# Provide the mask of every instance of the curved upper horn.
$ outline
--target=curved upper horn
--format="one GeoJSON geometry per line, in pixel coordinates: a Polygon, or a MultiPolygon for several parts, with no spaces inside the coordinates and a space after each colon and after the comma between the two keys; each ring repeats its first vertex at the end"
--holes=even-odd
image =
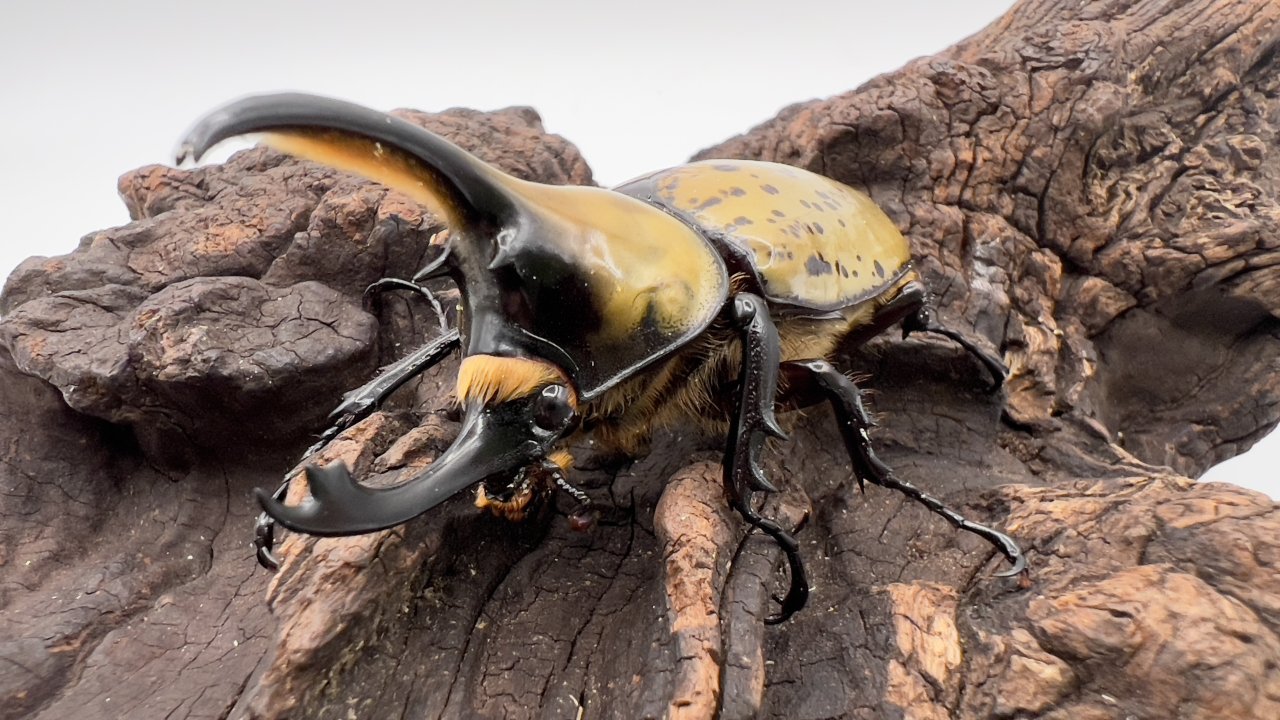
{"type": "Polygon", "coordinates": [[[282,93],[247,97],[224,106],[203,117],[187,134],[177,153],[177,161],[197,160],[221,141],[244,134],[263,133],[268,144],[290,154],[363,176],[403,192],[443,215],[452,227],[461,227],[483,221],[501,221],[509,217],[514,205],[503,181],[507,176],[441,137],[404,120],[341,100],[299,93],[282,93]]]}

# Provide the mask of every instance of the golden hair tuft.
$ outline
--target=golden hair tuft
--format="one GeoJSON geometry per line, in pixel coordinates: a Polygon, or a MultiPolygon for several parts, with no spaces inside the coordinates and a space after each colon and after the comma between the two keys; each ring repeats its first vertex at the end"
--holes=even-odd
{"type": "MultiPolygon", "coordinates": [[[[530,395],[550,384],[561,384],[572,387],[563,372],[551,363],[535,359],[486,355],[473,355],[462,359],[457,378],[457,397],[464,405],[473,402],[479,402],[485,405],[499,404],[530,395]]],[[[577,402],[576,394],[571,393],[571,402],[576,408],[577,402]]]]}

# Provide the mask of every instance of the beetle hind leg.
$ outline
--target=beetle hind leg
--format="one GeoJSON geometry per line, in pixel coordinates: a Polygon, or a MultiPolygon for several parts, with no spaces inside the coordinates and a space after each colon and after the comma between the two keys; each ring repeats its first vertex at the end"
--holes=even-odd
{"type": "Polygon", "coordinates": [[[842,437],[848,451],[855,474],[860,484],[863,480],[897,491],[918,502],[945,519],[954,527],[977,535],[989,541],[1013,566],[997,576],[1010,577],[1023,573],[1027,567],[1025,557],[1017,543],[1009,536],[996,530],[968,520],[942,502],[906,481],[896,478],[891,469],[874,453],[868,431],[873,425],[862,401],[862,393],[855,383],[824,359],[786,362],[781,367],[787,376],[789,391],[806,400],[827,399],[834,410],[842,437]]]}
{"type": "Polygon", "coordinates": [[[904,338],[912,332],[928,332],[941,335],[954,341],[983,365],[993,378],[987,390],[994,392],[1000,389],[1008,375],[1008,369],[999,358],[980,348],[960,333],[939,324],[936,320],[934,308],[929,304],[929,293],[921,282],[913,280],[903,285],[900,291],[889,301],[877,308],[871,320],[865,326],[857,328],[849,334],[852,344],[861,345],[901,320],[904,338]]]}
{"type": "Polygon", "coordinates": [[[724,484],[732,507],[752,526],[759,529],[775,541],[787,558],[790,574],[790,585],[786,596],[780,599],[779,612],[765,619],[766,624],[777,624],[785,621],[806,605],[809,590],[807,576],[795,537],[772,519],[762,517],[751,505],[751,491],[777,491],[765,477],[758,463],[766,435],[785,437],[774,416],[774,408],[780,352],[777,330],[769,316],[764,300],[748,292],[733,297],[728,308],[730,322],[742,332],[743,350],[739,405],[731,423],[724,463],[724,484]]]}
{"type": "Polygon", "coordinates": [[[903,333],[904,337],[912,332],[923,331],[942,335],[952,340],[963,348],[986,368],[992,378],[988,391],[994,393],[1001,388],[1009,373],[1008,369],[1000,359],[980,348],[959,332],[938,324],[935,319],[933,307],[923,303],[917,310],[903,320],[903,333]]]}

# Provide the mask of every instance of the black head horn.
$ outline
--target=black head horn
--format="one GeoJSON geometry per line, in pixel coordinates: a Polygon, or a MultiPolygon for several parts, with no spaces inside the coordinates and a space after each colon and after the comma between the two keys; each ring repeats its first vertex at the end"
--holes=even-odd
{"type": "Polygon", "coordinates": [[[344,101],[301,93],[281,93],[246,97],[207,114],[188,132],[177,153],[178,163],[199,159],[221,141],[241,135],[264,134],[266,143],[288,153],[366,177],[403,192],[442,214],[455,232],[476,225],[499,226],[508,222],[514,211],[512,198],[504,183],[510,178],[442,137],[399,118],[344,101]]]}

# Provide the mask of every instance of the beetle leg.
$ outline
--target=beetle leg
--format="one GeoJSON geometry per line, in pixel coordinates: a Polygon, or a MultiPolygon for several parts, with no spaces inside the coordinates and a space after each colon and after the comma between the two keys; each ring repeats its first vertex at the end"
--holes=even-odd
{"type": "Polygon", "coordinates": [[[782,368],[789,380],[794,381],[802,394],[820,393],[826,396],[835,412],[841,433],[857,477],[899,492],[915,500],[942,517],[955,527],[980,536],[997,548],[1009,561],[1013,567],[997,576],[1010,577],[1026,571],[1026,559],[1017,543],[1007,535],[988,527],[968,520],[937,499],[909,483],[894,477],[892,470],[878,458],[872,447],[868,431],[873,424],[862,402],[861,391],[856,384],[824,359],[785,362],[782,368]]]}
{"type": "Polygon", "coordinates": [[[368,286],[363,293],[366,298],[370,298],[387,290],[394,289],[403,289],[415,291],[427,299],[437,317],[439,326],[442,333],[449,332],[447,317],[441,304],[432,291],[424,286],[411,281],[395,278],[382,278],[368,286]]]}
{"type": "Polygon", "coordinates": [[[750,503],[752,491],[777,491],[765,477],[758,463],[766,435],[785,438],[773,415],[780,353],[777,330],[769,316],[764,300],[750,293],[743,293],[734,297],[727,308],[732,324],[742,332],[743,348],[739,408],[732,420],[724,461],[724,484],[731,504],[749,524],[771,537],[785,553],[789,565],[791,584],[778,613],[765,619],[766,624],[779,624],[804,607],[809,591],[806,573],[795,537],[772,520],[759,515],[750,503]]]}
{"type": "Polygon", "coordinates": [[[860,346],[881,334],[889,328],[917,312],[927,305],[928,292],[922,283],[914,280],[907,283],[888,301],[876,308],[871,318],[866,324],[853,329],[849,334],[847,342],[854,346],[860,346]]]}
{"type": "Polygon", "coordinates": [[[992,354],[980,348],[958,332],[940,325],[936,322],[933,308],[927,304],[922,304],[916,311],[905,318],[902,325],[904,337],[912,332],[924,331],[942,335],[957,343],[982,364],[992,376],[992,381],[988,388],[989,393],[998,391],[1008,377],[1009,371],[1002,361],[992,354]]]}
{"type": "Polygon", "coordinates": [[[904,338],[912,332],[923,331],[942,335],[957,343],[984,366],[993,377],[988,392],[997,392],[1008,376],[1008,369],[999,358],[980,348],[958,332],[940,325],[936,322],[934,308],[928,303],[928,293],[921,283],[913,281],[906,284],[894,298],[878,309],[871,323],[877,334],[901,319],[904,338]]]}
{"type": "Polygon", "coordinates": [[[896,323],[902,322],[904,338],[912,332],[923,331],[942,335],[957,343],[984,366],[992,376],[992,382],[988,388],[990,393],[999,390],[1008,375],[1008,370],[999,358],[978,347],[958,332],[937,324],[934,310],[928,301],[928,293],[923,284],[917,281],[912,281],[905,284],[899,292],[885,304],[878,307],[868,323],[853,330],[849,335],[848,342],[855,346],[859,346],[877,336],[896,323]]]}
{"type": "MultiPolygon", "coordinates": [[[[328,415],[333,422],[303,454],[304,459],[316,453],[339,434],[366,417],[393,392],[410,379],[438,362],[459,344],[458,329],[453,329],[386,368],[370,382],[345,394],[341,403],[328,415]]],[[[272,551],[275,535],[275,522],[265,511],[257,518],[254,542],[257,560],[262,567],[274,571],[280,566],[272,551]]],[[[272,497],[282,504],[291,480],[287,478],[272,497]]],[[[296,468],[287,475],[291,479],[297,472],[296,468]]]]}
{"type": "Polygon", "coordinates": [[[436,364],[459,345],[459,333],[457,329],[452,329],[410,354],[383,369],[381,373],[368,383],[344,394],[342,401],[328,416],[335,422],[304,455],[311,455],[343,431],[369,415],[389,396],[407,381],[436,364]]]}

